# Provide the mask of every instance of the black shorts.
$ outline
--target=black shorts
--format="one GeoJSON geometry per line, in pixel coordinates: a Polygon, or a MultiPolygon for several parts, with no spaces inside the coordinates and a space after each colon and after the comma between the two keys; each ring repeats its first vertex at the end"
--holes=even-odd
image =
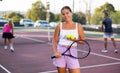
{"type": "Polygon", "coordinates": [[[14,38],[13,34],[11,33],[7,33],[3,32],[2,37],[3,38],[8,38],[9,39],[14,38]]]}

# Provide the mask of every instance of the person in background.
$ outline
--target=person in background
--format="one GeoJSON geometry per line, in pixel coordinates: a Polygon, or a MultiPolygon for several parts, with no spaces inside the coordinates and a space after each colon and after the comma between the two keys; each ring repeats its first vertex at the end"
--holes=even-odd
{"type": "Polygon", "coordinates": [[[14,36],[14,25],[12,21],[12,19],[9,19],[7,23],[5,24],[4,24],[2,37],[4,40],[4,49],[7,49],[8,48],[7,43],[7,39],[9,42],[11,52],[14,52],[13,43],[12,38],[14,38],[13,34],[14,36]]]}
{"type": "MultiPolygon", "coordinates": [[[[75,38],[76,36],[76,41],[77,39],[84,40],[84,31],[82,27],[82,25],[72,21],[72,12],[70,8],[71,7],[65,6],[61,9],[61,13],[62,17],[65,21],[66,22],[63,22],[56,26],[53,38],[52,44],[53,48],[53,51],[54,55],[58,58],[53,59],[53,64],[57,67],[58,73],[67,73],[66,69],[68,69],[69,73],[80,73],[80,67],[78,59],[75,59],[68,56],[62,56],[61,53],[62,53],[67,49],[66,45],[67,46],[74,40],[70,40],[66,38],[66,35],[69,34],[74,34],[75,38]]],[[[74,45],[74,48],[71,49],[74,49],[70,51],[74,53],[77,52],[77,49],[74,45]]]]}
{"type": "Polygon", "coordinates": [[[102,22],[101,31],[105,30],[104,31],[104,36],[103,34],[104,42],[104,50],[103,48],[102,52],[108,52],[107,45],[107,38],[110,38],[112,42],[115,49],[114,52],[117,53],[118,52],[117,49],[116,44],[114,39],[114,35],[113,32],[114,34],[112,27],[112,20],[109,16],[108,13],[104,13],[104,20],[102,22]]]}

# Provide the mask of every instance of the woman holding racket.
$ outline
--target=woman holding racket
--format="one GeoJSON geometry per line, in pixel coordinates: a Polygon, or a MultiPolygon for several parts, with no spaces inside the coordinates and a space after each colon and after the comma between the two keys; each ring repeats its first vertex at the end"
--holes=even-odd
{"type": "MultiPolygon", "coordinates": [[[[72,42],[75,40],[80,39],[80,40],[84,40],[84,31],[81,25],[81,24],[76,23],[72,21],[72,10],[69,8],[71,7],[65,6],[61,9],[61,14],[63,19],[66,21],[56,26],[55,32],[54,33],[53,42],[52,46],[53,44],[53,50],[54,56],[57,58],[53,59],[53,64],[57,67],[58,73],[67,73],[66,69],[68,69],[69,73],[80,73],[80,67],[78,59],[73,58],[68,56],[63,56],[62,53],[65,52],[66,48],[67,49],[66,45],[67,46],[72,42]],[[67,37],[65,36],[69,34],[76,36],[74,37],[76,38],[71,40],[69,37],[69,39],[65,38],[67,37]]],[[[76,51],[77,51],[76,45],[72,45],[72,48],[70,52],[71,52],[76,55],[76,51]]]]}
{"type": "Polygon", "coordinates": [[[12,38],[14,38],[13,34],[14,36],[14,26],[11,18],[10,20],[9,18],[8,23],[5,24],[3,30],[2,38],[4,38],[4,49],[5,49],[9,48],[7,46],[7,39],[9,41],[10,47],[11,52],[14,52],[13,43],[12,42],[12,38]]]}

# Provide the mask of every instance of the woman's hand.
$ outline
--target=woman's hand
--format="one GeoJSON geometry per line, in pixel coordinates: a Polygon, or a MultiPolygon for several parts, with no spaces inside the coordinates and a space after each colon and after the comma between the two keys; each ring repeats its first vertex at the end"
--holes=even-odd
{"type": "Polygon", "coordinates": [[[54,55],[57,59],[58,58],[62,56],[61,53],[57,52],[55,52],[54,55]]]}

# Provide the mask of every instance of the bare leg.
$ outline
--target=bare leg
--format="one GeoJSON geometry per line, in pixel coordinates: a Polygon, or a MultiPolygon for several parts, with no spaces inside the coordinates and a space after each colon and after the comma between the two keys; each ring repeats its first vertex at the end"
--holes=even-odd
{"type": "Polygon", "coordinates": [[[12,44],[12,39],[8,39],[10,46],[11,48],[12,44]]]}
{"type": "Polygon", "coordinates": [[[116,45],[114,38],[111,38],[111,40],[115,49],[114,52],[117,53],[118,53],[116,45]]]}
{"type": "Polygon", "coordinates": [[[77,69],[69,69],[69,73],[80,73],[80,68],[75,68],[77,69]]]}
{"type": "Polygon", "coordinates": [[[116,49],[116,44],[114,38],[111,38],[111,40],[115,49],[116,49]]]}
{"type": "Polygon", "coordinates": [[[4,38],[4,46],[8,45],[7,44],[7,40],[8,39],[4,38]]]}
{"type": "Polygon", "coordinates": [[[57,67],[58,73],[67,73],[66,68],[57,67]]]}
{"type": "Polygon", "coordinates": [[[104,38],[104,48],[107,49],[107,38],[104,38]]]}
{"type": "Polygon", "coordinates": [[[103,48],[102,52],[108,52],[107,47],[107,38],[104,38],[104,50],[103,48]]]}
{"type": "Polygon", "coordinates": [[[13,43],[12,44],[12,39],[8,39],[10,46],[11,52],[14,52],[13,43]]]}
{"type": "Polygon", "coordinates": [[[4,49],[7,49],[7,38],[4,38],[4,49]]]}

